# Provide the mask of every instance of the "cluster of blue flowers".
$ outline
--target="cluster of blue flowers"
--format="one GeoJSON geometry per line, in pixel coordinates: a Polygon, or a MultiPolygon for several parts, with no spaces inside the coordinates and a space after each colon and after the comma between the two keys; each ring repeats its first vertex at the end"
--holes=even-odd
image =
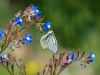
{"type": "MultiPolygon", "coordinates": [[[[32,14],[35,14],[37,16],[41,14],[41,13],[38,8],[38,6],[32,6],[32,14]]],[[[49,22],[44,23],[44,30],[46,31],[50,29],[52,24],[52,23],[48,21],[49,22]]]]}
{"type": "MultiPolygon", "coordinates": [[[[36,15],[34,16],[39,16],[41,13],[38,8],[38,6],[32,6],[31,9],[32,14],[36,15]]],[[[25,44],[27,45],[32,42],[32,35],[27,33],[26,34],[24,38],[25,38],[25,44]]],[[[44,23],[43,27],[44,31],[48,31],[51,27],[52,23],[48,21],[49,22],[44,23]]],[[[19,26],[23,26],[23,24],[22,20],[20,16],[16,16],[15,19],[16,24],[21,25],[19,26]]]]}
{"type": "Polygon", "coordinates": [[[86,57],[84,57],[85,51],[81,53],[79,52],[78,51],[77,55],[72,51],[70,51],[65,59],[65,60],[61,66],[61,68],[64,68],[70,65],[74,62],[79,61],[81,65],[83,65],[85,68],[87,63],[88,64],[91,62],[96,62],[95,57],[95,56],[92,51],[93,50],[91,50],[89,55],[86,57]]]}
{"type": "MultiPolygon", "coordinates": [[[[41,13],[38,8],[38,6],[32,6],[31,8],[31,12],[33,15],[34,16],[39,16],[41,13]]],[[[14,20],[15,24],[17,24],[22,27],[24,25],[22,20],[20,16],[18,15],[16,15],[14,20]]],[[[25,44],[27,45],[32,42],[32,34],[30,34],[26,33],[24,38],[25,40],[25,44]]],[[[52,23],[48,21],[49,22],[44,23],[43,27],[44,31],[48,31],[51,27],[52,23]]],[[[0,29],[0,39],[2,39],[4,35],[4,33],[2,29],[0,29]]],[[[13,26],[14,26],[14,25],[13,24],[13,26]]]]}
{"type": "MultiPolygon", "coordinates": [[[[38,6],[32,6],[31,9],[30,13],[33,14],[30,16],[35,16],[36,17],[40,15],[41,13],[38,8],[38,6]]],[[[15,22],[21,26],[23,26],[22,19],[21,20],[20,16],[16,16],[15,18],[15,22]]],[[[44,24],[44,30],[46,31],[50,29],[52,24],[51,22],[47,22],[45,23],[44,24]]]]}
{"type": "MultiPolygon", "coordinates": [[[[97,62],[95,60],[95,56],[92,51],[91,49],[90,52],[89,56],[85,58],[85,60],[87,63],[92,62],[97,62]]],[[[71,50],[69,53],[69,59],[74,61],[74,62],[78,60],[78,58],[71,50]]]]}

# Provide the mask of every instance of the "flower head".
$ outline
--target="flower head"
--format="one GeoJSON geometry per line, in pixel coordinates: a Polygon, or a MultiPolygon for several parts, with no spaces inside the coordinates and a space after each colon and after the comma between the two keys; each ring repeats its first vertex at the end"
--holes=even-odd
{"type": "Polygon", "coordinates": [[[7,54],[6,53],[2,53],[2,57],[1,55],[2,59],[2,61],[6,61],[7,59],[7,54]]]}
{"type": "Polygon", "coordinates": [[[69,59],[73,60],[71,59],[73,59],[73,55],[74,55],[72,51],[70,51],[69,54],[69,59]]]}
{"type": "Polygon", "coordinates": [[[46,31],[51,28],[52,23],[50,22],[46,22],[48,23],[44,23],[44,30],[46,31]]]}
{"type": "Polygon", "coordinates": [[[95,56],[92,51],[91,49],[90,53],[90,57],[92,62],[97,62],[95,60],[95,56]]]}
{"type": "Polygon", "coordinates": [[[4,35],[4,33],[2,29],[0,29],[0,39],[2,39],[4,35]]]}
{"type": "Polygon", "coordinates": [[[25,36],[25,44],[27,45],[32,42],[32,34],[30,34],[26,33],[25,36]]]}
{"type": "Polygon", "coordinates": [[[73,60],[74,62],[77,61],[77,56],[74,54],[73,60]]]}
{"type": "Polygon", "coordinates": [[[42,13],[38,10],[38,6],[32,6],[31,10],[32,8],[32,15],[34,16],[35,14],[35,16],[40,14],[42,13]]]}
{"type": "Polygon", "coordinates": [[[21,16],[16,16],[15,19],[16,23],[20,25],[21,26],[23,26],[23,23],[21,18],[19,17],[21,16]]]}

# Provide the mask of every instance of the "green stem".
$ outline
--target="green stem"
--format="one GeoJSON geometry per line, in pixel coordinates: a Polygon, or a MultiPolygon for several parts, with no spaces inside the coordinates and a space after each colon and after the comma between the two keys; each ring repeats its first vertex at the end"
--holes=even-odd
{"type": "Polygon", "coordinates": [[[2,64],[0,65],[2,66],[7,70],[10,75],[13,75],[11,71],[6,67],[2,64]]]}
{"type": "Polygon", "coordinates": [[[56,75],[60,75],[60,73],[64,70],[60,70],[56,75]]]}
{"type": "Polygon", "coordinates": [[[2,50],[1,48],[0,54],[9,46],[9,42],[2,50]]]}

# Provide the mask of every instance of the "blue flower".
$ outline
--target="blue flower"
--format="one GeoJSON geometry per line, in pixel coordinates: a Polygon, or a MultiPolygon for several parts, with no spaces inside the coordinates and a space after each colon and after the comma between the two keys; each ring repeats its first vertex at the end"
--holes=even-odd
{"type": "Polygon", "coordinates": [[[46,22],[48,23],[44,23],[44,30],[46,31],[51,28],[52,23],[50,22],[46,22]]]}
{"type": "Polygon", "coordinates": [[[30,34],[26,33],[25,36],[25,44],[27,45],[32,42],[32,34],[30,34]]]}
{"type": "Polygon", "coordinates": [[[4,33],[2,29],[0,29],[0,39],[2,39],[4,35],[4,33]]]}
{"type": "Polygon", "coordinates": [[[7,54],[6,53],[2,53],[2,57],[1,55],[2,59],[2,61],[6,61],[7,59],[7,54]]]}
{"type": "Polygon", "coordinates": [[[77,56],[74,54],[73,60],[74,62],[77,61],[77,56]]]}
{"type": "Polygon", "coordinates": [[[69,53],[69,59],[71,59],[72,61],[73,56],[73,52],[71,50],[69,53]]]}
{"type": "Polygon", "coordinates": [[[21,18],[19,17],[21,16],[16,16],[15,19],[16,23],[20,25],[21,26],[23,26],[23,23],[21,18]]]}
{"type": "Polygon", "coordinates": [[[92,61],[92,62],[96,62],[95,57],[95,56],[92,51],[91,49],[90,53],[90,57],[92,61]]]}
{"type": "Polygon", "coordinates": [[[32,6],[32,14],[37,15],[41,14],[42,13],[38,10],[38,6],[32,6]]]}

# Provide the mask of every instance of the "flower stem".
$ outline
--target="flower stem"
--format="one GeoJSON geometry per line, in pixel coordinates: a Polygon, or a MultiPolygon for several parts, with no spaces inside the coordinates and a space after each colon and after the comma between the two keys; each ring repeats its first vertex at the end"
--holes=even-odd
{"type": "Polygon", "coordinates": [[[8,72],[10,75],[15,75],[13,74],[12,73],[7,67],[2,64],[0,65],[5,68],[8,72]]]}

